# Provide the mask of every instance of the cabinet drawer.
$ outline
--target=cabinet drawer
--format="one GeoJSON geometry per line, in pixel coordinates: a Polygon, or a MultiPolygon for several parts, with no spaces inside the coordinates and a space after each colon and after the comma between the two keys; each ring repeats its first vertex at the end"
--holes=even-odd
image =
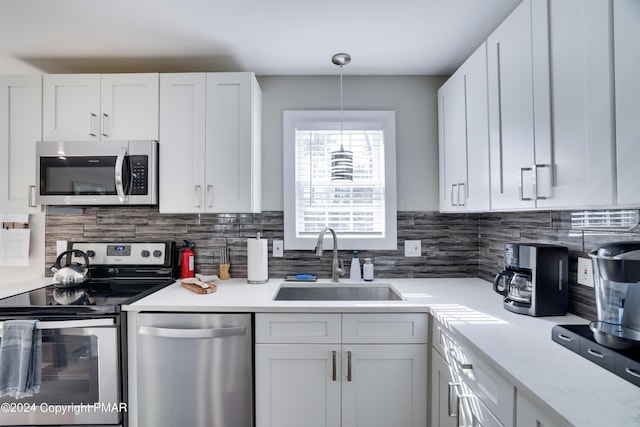
{"type": "Polygon", "coordinates": [[[615,354],[612,350],[583,338],[580,343],[580,355],[610,371],[614,371],[614,358],[615,354]]]}
{"type": "Polygon", "coordinates": [[[420,313],[385,313],[383,314],[343,314],[342,325],[342,342],[357,344],[364,343],[427,343],[428,319],[426,314],[420,313]]]}
{"type": "Polygon", "coordinates": [[[461,345],[451,332],[447,332],[442,324],[434,321],[433,347],[441,353],[455,374],[468,388],[498,419],[504,426],[512,426],[515,408],[515,387],[475,352],[468,348],[461,345]]]}
{"type": "Polygon", "coordinates": [[[256,343],[341,343],[341,314],[335,313],[305,314],[291,313],[257,313],[255,317],[256,343]]]}

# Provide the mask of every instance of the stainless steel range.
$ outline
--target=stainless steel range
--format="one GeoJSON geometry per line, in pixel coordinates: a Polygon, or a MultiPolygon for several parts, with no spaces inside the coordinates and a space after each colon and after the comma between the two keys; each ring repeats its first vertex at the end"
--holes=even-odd
{"type": "Polygon", "coordinates": [[[135,301],[172,283],[175,276],[175,244],[171,242],[75,242],[70,245],[71,250],[64,265],[69,266],[88,265],[89,280],[79,284],[59,283],[0,300],[0,322],[22,319],[38,319],[36,326],[42,333],[41,385],[38,394],[18,400],[9,396],[0,397],[0,405],[10,410],[0,412],[0,425],[52,425],[65,426],[80,425],[121,426],[126,422],[127,405],[126,392],[126,317],[121,312],[121,306],[135,301]]]}

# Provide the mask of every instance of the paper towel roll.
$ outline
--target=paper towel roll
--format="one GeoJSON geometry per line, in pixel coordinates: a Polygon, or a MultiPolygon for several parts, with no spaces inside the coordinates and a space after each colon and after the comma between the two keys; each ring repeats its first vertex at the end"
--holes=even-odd
{"type": "Polygon", "coordinates": [[[261,239],[258,233],[257,239],[247,239],[247,277],[248,283],[257,284],[268,282],[268,250],[267,239],[261,239]]]}

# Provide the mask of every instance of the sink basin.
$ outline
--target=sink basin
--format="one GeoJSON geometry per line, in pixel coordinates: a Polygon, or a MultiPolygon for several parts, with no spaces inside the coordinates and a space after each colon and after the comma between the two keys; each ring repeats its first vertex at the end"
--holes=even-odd
{"type": "Polygon", "coordinates": [[[282,283],[274,298],[277,301],[400,301],[404,299],[400,295],[389,283],[363,284],[345,284],[328,282],[324,283],[307,284],[303,285],[299,284],[282,283]]]}

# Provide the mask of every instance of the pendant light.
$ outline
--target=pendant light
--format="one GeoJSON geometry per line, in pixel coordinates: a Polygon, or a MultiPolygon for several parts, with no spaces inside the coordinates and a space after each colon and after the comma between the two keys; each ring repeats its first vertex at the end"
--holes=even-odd
{"type": "Polygon", "coordinates": [[[342,67],[350,63],[351,59],[350,55],[346,53],[338,53],[332,56],[332,63],[340,67],[340,119],[341,123],[340,138],[340,149],[331,153],[331,181],[344,180],[353,181],[353,152],[351,151],[344,150],[343,141],[344,134],[343,103],[343,82],[342,67]]]}

